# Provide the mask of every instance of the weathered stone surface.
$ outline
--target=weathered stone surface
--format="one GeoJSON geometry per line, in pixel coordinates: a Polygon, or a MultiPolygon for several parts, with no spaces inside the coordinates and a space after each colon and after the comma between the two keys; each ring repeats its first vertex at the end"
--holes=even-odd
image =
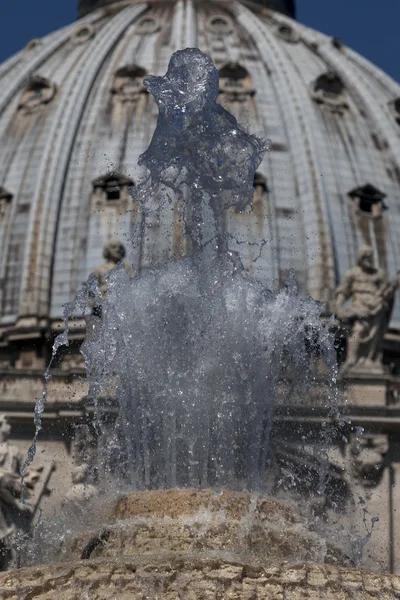
{"type": "Polygon", "coordinates": [[[5,600],[81,600],[85,598],[92,600],[143,600],[147,599],[168,600],[349,600],[359,597],[363,600],[377,599],[394,600],[400,598],[399,588],[400,578],[381,576],[343,568],[280,563],[272,570],[260,563],[242,564],[232,560],[200,554],[186,555],[164,555],[126,558],[98,559],[67,564],[28,568],[0,575],[0,599],[5,600]]]}
{"type": "Polygon", "coordinates": [[[342,556],[333,557],[324,539],[308,529],[306,522],[299,515],[294,504],[244,492],[205,490],[169,490],[163,491],[141,492],[125,496],[117,502],[107,523],[102,528],[84,533],[79,532],[66,551],[66,556],[71,559],[145,555],[160,552],[190,553],[195,552],[225,552],[232,556],[251,557],[262,556],[274,561],[287,560],[293,562],[305,561],[321,563],[332,562],[349,565],[342,556]]]}
{"type": "Polygon", "coordinates": [[[368,573],[339,566],[322,564],[327,558],[326,548],[316,535],[309,531],[292,504],[246,493],[185,490],[133,493],[110,505],[105,512],[105,524],[102,530],[78,536],[73,540],[69,551],[63,551],[68,563],[30,567],[0,575],[0,600],[7,600],[148,600],[333,600],[376,599],[385,600],[400,599],[400,578],[368,573]],[[73,560],[83,555],[86,560],[73,560]]]}

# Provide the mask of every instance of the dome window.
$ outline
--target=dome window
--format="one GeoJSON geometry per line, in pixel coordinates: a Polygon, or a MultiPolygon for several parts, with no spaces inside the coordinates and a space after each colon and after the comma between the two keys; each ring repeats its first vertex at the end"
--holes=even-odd
{"type": "Polygon", "coordinates": [[[115,73],[114,84],[112,90],[112,94],[116,96],[121,102],[137,102],[141,94],[146,94],[148,93],[143,84],[143,81],[147,73],[144,69],[135,65],[128,65],[121,68],[115,73]]]}
{"type": "Polygon", "coordinates": [[[2,187],[0,187],[0,225],[4,223],[8,218],[10,212],[12,199],[13,198],[12,194],[2,187]]]}
{"type": "Polygon", "coordinates": [[[54,98],[56,91],[56,85],[49,80],[40,76],[35,76],[31,78],[22,94],[21,100],[18,108],[23,112],[27,114],[33,113],[41,109],[45,105],[49,103],[54,98]]]}
{"type": "Polygon", "coordinates": [[[389,106],[391,111],[395,119],[400,126],[400,97],[395,99],[389,104],[389,106]]]}
{"type": "Polygon", "coordinates": [[[327,72],[317,78],[317,80],[313,83],[311,92],[313,100],[317,103],[326,106],[333,112],[342,114],[344,109],[349,108],[346,99],[345,87],[340,77],[335,72],[327,72]]]}
{"type": "Polygon", "coordinates": [[[331,41],[333,47],[337,49],[338,50],[342,50],[344,49],[344,45],[342,41],[339,37],[333,37],[331,41]]]}
{"type": "Polygon", "coordinates": [[[135,33],[143,35],[152,34],[158,31],[161,27],[160,20],[153,16],[145,16],[140,19],[136,24],[135,33]]]}
{"type": "Polygon", "coordinates": [[[267,180],[261,173],[257,172],[256,172],[254,176],[254,178],[253,185],[255,190],[260,189],[264,192],[268,192],[269,190],[268,189],[267,180]]]}
{"type": "Polygon", "coordinates": [[[230,102],[243,102],[256,94],[252,84],[252,80],[247,70],[238,63],[228,63],[219,70],[219,90],[225,101],[230,102]]]}
{"type": "Polygon", "coordinates": [[[384,199],[386,198],[386,194],[377,189],[376,187],[368,183],[362,187],[356,188],[348,193],[349,197],[355,202],[355,209],[360,212],[371,216],[377,218],[382,216],[383,211],[387,209],[387,207],[384,203],[384,199]]]}
{"type": "Polygon", "coordinates": [[[83,24],[78,27],[72,36],[71,41],[76,45],[83,44],[93,38],[95,34],[95,30],[93,26],[89,24],[83,24]]]}
{"type": "Polygon", "coordinates": [[[119,173],[110,173],[106,175],[98,178],[93,181],[94,199],[94,204],[97,209],[101,208],[107,205],[117,205],[121,204],[126,205],[128,200],[130,187],[134,186],[133,180],[119,173]]]}
{"type": "Polygon", "coordinates": [[[352,216],[355,225],[362,237],[363,243],[372,247],[374,251],[375,259],[380,266],[387,269],[387,226],[386,219],[383,218],[383,213],[387,208],[384,201],[387,195],[371,184],[367,183],[366,185],[351,190],[348,194],[352,201],[352,216]]]}
{"type": "Polygon", "coordinates": [[[289,25],[285,24],[280,24],[277,29],[277,35],[284,40],[289,43],[298,43],[300,39],[299,35],[295,29],[289,25]]]}
{"type": "Polygon", "coordinates": [[[224,15],[218,15],[214,15],[208,19],[206,27],[208,31],[217,35],[223,35],[231,33],[233,31],[234,27],[232,20],[228,16],[224,15]]]}

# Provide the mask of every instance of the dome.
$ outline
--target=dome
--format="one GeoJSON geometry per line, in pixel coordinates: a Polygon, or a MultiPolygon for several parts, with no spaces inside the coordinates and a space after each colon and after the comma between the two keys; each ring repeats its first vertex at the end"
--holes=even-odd
{"type": "MultiPolygon", "coordinates": [[[[271,140],[270,147],[255,177],[253,208],[244,213],[227,213],[226,226],[232,237],[232,249],[239,252],[248,272],[276,290],[294,268],[302,292],[327,301],[346,270],[355,264],[357,249],[366,242],[372,245],[377,262],[393,276],[398,267],[400,226],[400,86],[372,64],[336,40],[301,25],[282,13],[270,10],[271,2],[182,1],[137,2],[101,3],[81,1],[82,19],[42,39],[36,40],[0,66],[0,124],[1,146],[0,177],[0,235],[1,251],[0,324],[4,339],[41,333],[59,324],[65,304],[102,260],[103,246],[112,235],[128,236],[138,215],[128,191],[141,174],[136,161],[151,141],[158,110],[142,83],[146,73],[165,74],[171,53],[180,48],[197,46],[210,55],[220,72],[220,102],[253,132],[271,140]]],[[[127,248],[134,270],[145,268],[158,258],[175,258],[183,253],[185,244],[178,214],[166,217],[156,211],[144,222],[145,235],[136,249],[127,248]]],[[[400,329],[400,307],[395,308],[392,326],[400,329]]],[[[294,13],[288,2],[275,7],[294,13]]]]}

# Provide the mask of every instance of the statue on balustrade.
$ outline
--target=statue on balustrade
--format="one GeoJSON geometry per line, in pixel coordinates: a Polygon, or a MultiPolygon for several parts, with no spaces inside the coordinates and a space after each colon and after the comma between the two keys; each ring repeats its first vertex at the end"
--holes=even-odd
{"type": "Polygon", "coordinates": [[[43,496],[47,490],[47,485],[54,467],[53,465],[47,469],[40,468],[28,470],[24,478],[24,495],[27,501],[22,501],[23,487],[21,481],[21,469],[26,457],[22,453],[17,446],[11,444],[9,440],[11,428],[6,414],[0,414],[0,570],[6,570],[11,563],[18,566],[18,558],[15,543],[19,535],[28,534],[33,519],[43,496]],[[28,503],[32,490],[36,491],[35,504],[28,503]]]}
{"type": "Polygon", "coordinates": [[[126,261],[124,259],[126,255],[126,251],[124,245],[116,238],[111,238],[104,247],[103,254],[105,261],[95,269],[93,274],[97,278],[102,295],[105,297],[108,287],[107,276],[109,272],[118,267],[122,263],[130,274],[132,274],[132,266],[126,261]]]}
{"type": "Polygon", "coordinates": [[[346,272],[343,280],[335,292],[335,311],[339,319],[348,330],[347,349],[346,360],[342,368],[342,375],[354,370],[364,370],[383,373],[382,354],[384,336],[388,329],[394,303],[395,293],[400,281],[399,273],[393,281],[389,281],[386,272],[382,269],[374,266],[373,252],[371,247],[365,246],[358,251],[357,258],[357,265],[346,272]]]}

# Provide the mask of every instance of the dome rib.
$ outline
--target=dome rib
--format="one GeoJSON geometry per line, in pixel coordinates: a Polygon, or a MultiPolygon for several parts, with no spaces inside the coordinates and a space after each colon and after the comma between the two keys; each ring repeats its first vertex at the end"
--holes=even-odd
{"type": "Polygon", "coordinates": [[[334,266],[333,262],[334,254],[328,216],[324,202],[324,195],[321,181],[316,174],[322,172],[318,155],[315,148],[312,131],[304,117],[305,107],[311,103],[310,98],[301,82],[298,82],[298,73],[292,68],[290,76],[285,76],[282,64],[290,68],[290,64],[282,49],[281,44],[271,33],[269,28],[248,9],[236,1],[234,7],[238,22],[244,27],[253,38],[260,50],[260,54],[275,66],[274,73],[279,84],[282,107],[286,105],[285,119],[290,133],[291,156],[298,181],[303,181],[303,192],[299,189],[299,200],[302,206],[304,218],[303,217],[304,236],[309,241],[306,245],[307,279],[307,290],[314,298],[323,300],[327,290],[335,286],[334,266]],[[295,114],[293,98],[297,98],[303,109],[295,114]]]}
{"type": "Polygon", "coordinates": [[[144,10],[143,5],[126,8],[107,23],[92,42],[89,50],[81,57],[81,69],[77,69],[78,77],[70,82],[63,90],[65,101],[59,100],[57,116],[54,120],[52,130],[47,139],[47,145],[41,163],[41,170],[38,174],[38,183],[32,209],[37,224],[41,215],[38,232],[33,224],[27,242],[27,249],[24,263],[26,268],[20,298],[20,315],[33,314],[47,314],[51,282],[50,264],[42,259],[46,254],[46,248],[53,247],[65,175],[76,133],[88,95],[99,69],[121,35],[144,10]],[[45,193],[43,198],[42,188],[44,184],[45,193]],[[35,244],[34,238],[39,238],[35,244]]]}
{"type": "MultiPolygon", "coordinates": [[[[62,45],[70,39],[72,33],[76,28],[76,23],[73,24],[56,32],[55,34],[51,35],[49,40],[29,59],[22,62],[20,68],[13,69],[9,75],[0,79],[4,92],[0,96],[0,115],[8,103],[27,81],[32,73],[39,69],[45,60],[62,45]]],[[[91,15],[84,22],[92,22],[98,17],[91,15]]]]}

